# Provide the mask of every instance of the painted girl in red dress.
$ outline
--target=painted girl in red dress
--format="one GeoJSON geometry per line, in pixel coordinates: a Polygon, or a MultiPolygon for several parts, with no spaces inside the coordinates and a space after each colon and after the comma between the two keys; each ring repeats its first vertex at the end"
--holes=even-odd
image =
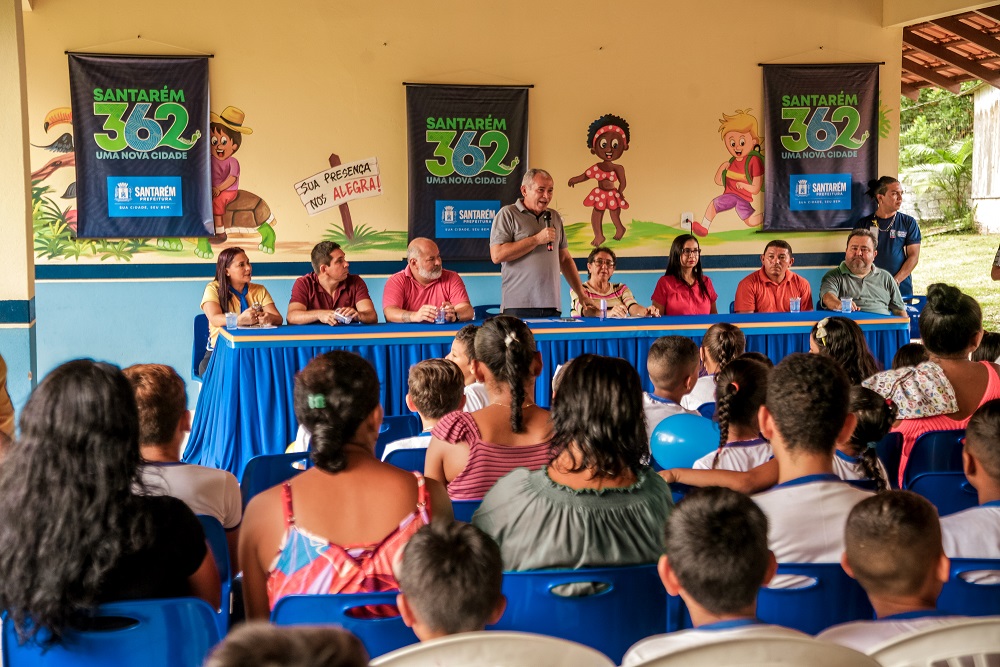
{"type": "Polygon", "coordinates": [[[591,220],[594,236],[591,245],[595,247],[603,245],[605,241],[602,226],[605,210],[610,211],[610,216],[616,231],[613,239],[620,240],[624,235],[626,230],[620,219],[620,210],[630,208],[623,196],[626,184],[624,167],[616,162],[628,148],[630,137],[629,124],[625,119],[607,113],[590,124],[588,132],[588,147],[601,161],[589,168],[582,174],[569,179],[568,184],[571,188],[592,178],[597,181],[597,187],[593,188],[584,201],[584,205],[593,208],[591,220]]]}

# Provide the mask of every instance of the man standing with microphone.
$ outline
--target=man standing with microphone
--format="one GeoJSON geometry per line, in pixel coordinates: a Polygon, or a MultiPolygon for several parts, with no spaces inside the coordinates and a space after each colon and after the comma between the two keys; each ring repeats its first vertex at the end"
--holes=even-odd
{"type": "Polygon", "coordinates": [[[548,209],[555,183],[549,173],[540,169],[529,169],[522,180],[521,197],[513,204],[502,207],[493,221],[490,238],[490,252],[492,261],[501,265],[501,312],[521,318],[556,317],[561,316],[560,271],[579,298],[585,316],[598,315],[598,306],[584,294],[580,277],[568,248],[562,220],[559,213],[548,209]]]}

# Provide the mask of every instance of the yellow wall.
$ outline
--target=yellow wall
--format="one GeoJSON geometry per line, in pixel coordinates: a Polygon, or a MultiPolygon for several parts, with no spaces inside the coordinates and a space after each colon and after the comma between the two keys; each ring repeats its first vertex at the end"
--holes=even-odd
{"type": "MultiPolygon", "coordinates": [[[[404,82],[534,84],[530,97],[530,165],[547,167],[556,177],[556,205],[571,222],[590,219],[582,203],[586,185],[570,191],[564,181],[591,164],[585,141],[588,123],[607,111],[624,116],[632,126],[632,146],[622,159],[628,178],[629,217],[678,227],[681,212],[691,210],[699,221],[710,199],[721,192],[713,179],[717,166],[728,158],[717,131],[720,114],[748,107],[762,120],[760,62],[831,62],[886,61],[880,72],[883,100],[893,127],[889,138],[880,142],[879,173],[894,173],[897,167],[900,29],[884,29],[881,3],[865,0],[820,3],[804,0],[761,0],[750,3],[664,2],[653,0],[607,4],[590,0],[487,3],[470,1],[337,3],[320,0],[227,3],[231,10],[206,10],[220,3],[86,0],[38,0],[25,18],[32,143],[50,144],[61,130],[41,131],[45,112],[69,103],[66,49],[118,52],[180,52],[159,42],[215,55],[210,67],[213,112],[232,104],[246,111],[246,124],[254,129],[237,155],[242,167],[241,186],[264,197],[277,215],[278,253],[268,258],[252,253],[253,260],[298,261],[329,225],[341,223],[336,209],[309,218],[291,184],[326,167],[329,153],[338,152],[345,161],[378,156],[385,194],[351,204],[355,222],[399,231],[406,228],[407,184],[404,82]]],[[[797,235],[796,252],[841,250],[839,236],[797,235]]],[[[191,253],[149,253],[133,262],[198,261],[191,253]]],[[[720,214],[712,230],[739,229],[743,223],[732,212],[720,214]]],[[[32,168],[42,165],[52,154],[32,148],[32,168]]],[[[53,177],[59,194],[74,177],[68,173],[53,177]]],[[[373,253],[357,259],[398,259],[399,253],[373,253]]],[[[663,255],[665,248],[645,248],[627,254],[663,255]]],[[[754,252],[750,247],[733,247],[730,252],[754,252]]]]}
{"type": "Polygon", "coordinates": [[[883,25],[887,27],[901,27],[935,19],[996,4],[995,0],[986,2],[970,3],[966,0],[883,0],[883,25]]]}

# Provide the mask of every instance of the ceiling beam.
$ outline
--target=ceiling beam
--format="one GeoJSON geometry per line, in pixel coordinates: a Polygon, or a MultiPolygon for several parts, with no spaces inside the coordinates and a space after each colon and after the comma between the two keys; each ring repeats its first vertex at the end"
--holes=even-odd
{"type": "Polygon", "coordinates": [[[903,83],[901,86],[901,94],[910,99],[916,102],[919,98],[920,88],[917,87],[911,84],[903,83]]]}
{"type": "Polygon", "coordinates": [[[959,84],[929,68],[919,65],[904,56],[902,62],[902,69],[920,77],[937,86],[955,94],[961,93],[959,84]]]}
{"type": "Polygon", "coordinates": [[[993,6],[977,9],[976,12],[981,14],[995,21],[1000,21],[1000,5],[995,5],[993,6]]]}
{"type": "Polygon", "coordinates": [[[978,46],[994,53],[1000,53],[1000,40],[996,36],[981,31],[961,21],[956,17],[942,17],[931,22],[978,46]]]}
{"type": "Polygon", "coordinates": [[[1000,88],[1000,72],[985,67],[948,49],[945,45],[939,44],[918,35],[910,28],[904,28],[903,41],[912,47],[947,63],[956,68],[985,81],[996,87],[1000,88]]]}

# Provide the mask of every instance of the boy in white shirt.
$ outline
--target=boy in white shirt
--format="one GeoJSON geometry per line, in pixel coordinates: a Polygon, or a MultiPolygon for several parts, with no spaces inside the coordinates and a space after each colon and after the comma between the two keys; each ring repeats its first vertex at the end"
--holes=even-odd
{"type": "Polygon", "coordinates": [[[665,336],[653,342],[647,356],[647,370],[654,390],[652,394],[643,392],[643,406],[647,423],[647,438],[651,440],[653,432],[658,424],[664,419],[675,414],[700,414],[695,411],[683,408],[680,403],[683,397],[691,392],[698,379],[698,347],[691,339],[680,336],[665,336]]]}
{"type": "Polygon", "coordinates": [[[480,327],[470,324],[465,326],[457,332],[452,344],[449,354],[444,357],[457,364],[463,374],[465,386],[464,390],[466,399],[464,408],[464,412],[472,412],[488,406],[490,402],[483,383],[477,380],[472,368],[472,363],[475,359],[474,340],[480,327]]]}
{"type": "MultiPolygon", "coordinates": [[[[964,472],[969,482],[978,492],[979,506],[941,518],[944,553],[950,558],[971,558],[1000,559],[1000,398],[983,404],[972,416],[967,427],[963,457],[964,472]]],[[[1000,573],[993,573],[988,580],[981,576],[972,576],[968,579],[981,583],[995,583],[1000,580],[1000,573]]]]}
{"type": "MultiPolygon", "coordinates": [[[[843,550],[845,525],[850,509],[872,494],[849,485],[833,473],[833,458],[837,443],[849,441],[856,424],[856,417],[849,412],[850,383],[843,369],[827,355],[795,353],[788,356],[773,369],[769,378],[766,401],[758,413],[762,435],[771,443],[778,466],[778,484],[767,491],[752,497],[767,515],[769,523],[769,545],[779,563],[837,563],[843,550]]],[[[778,577],[771,587],[785,587],[792,584],[788,577],[778,577]]]]}
{"type": "Polygon", "coordinates": [[[851,622],[832,627],[818,635],[818,639],[833,642],[870,654],[881,645],[927,628],[951,623],[964,618],[944,615],[936,610],[936,601],[949,575],[949,561],[942,550],[940,526],[936,510],[927,500],[910,491],[888,491],[860,502],[850,513],[845,530],[845,551],[841,559],[844,570],[859,582],[868,594],[878,620],[851,622]]]}
{"type": "Polygon", "coordinates": [[[394,441],[387,444],[382,456],[383,461],[394,450],[427,448],[431,438],[431,431],[446,414],[462,409],[466,399],[464,393],[464,380],[459,366],[448,359],[427,359],[410,367],[408,378],[408,392],[405,398],[406,404],[409,409],[418,413],[422,424],[422,431],[419,435],[394,441]]]}
{"type": "Polygon", "coordinates": [[[755,617],[758,589],[772,578],[776,570],[776,561],[767,546],[767,519],[750,498],[738,492],[718,487],[692,490],[669,516],[665,530],[665,554],[659,559],[658,572],[668,594],[681,596],[690,614],[694,629],[651,637],[637,643],[625,654],[622,665],[626,667],[681,650],[722,640],[746,637],[775,636],[806,637],[798,631],[760,623],[755,617]]]}

